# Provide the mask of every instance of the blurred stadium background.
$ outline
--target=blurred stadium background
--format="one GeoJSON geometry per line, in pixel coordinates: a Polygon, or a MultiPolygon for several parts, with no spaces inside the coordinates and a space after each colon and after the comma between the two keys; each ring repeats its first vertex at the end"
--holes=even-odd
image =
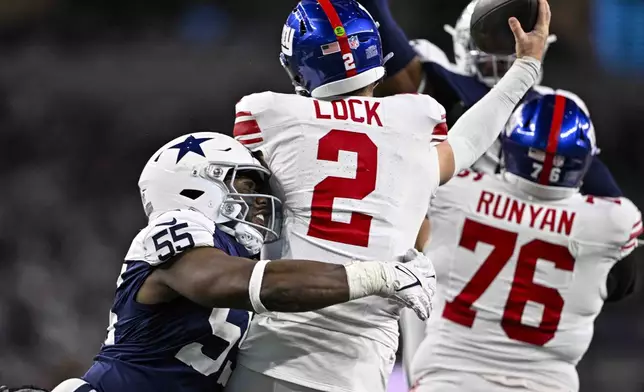
{"type": "MultiPolygon", "coordinates": [[[[289,93],[291,85],[277,62],[281,25],[296,1],[102,0],[0,0],[0,228],[0,384],[35,383],[51,387],[63,378],[82,375],[103,340],[119,265],[135,233],[146,223],[136,187],[139,173],[150,154],[169,139],[202,127],[228,133],[232,130],[234,104],[242,95],[268,89],[289,93]]],[[[574,91],[588,102],[596,126],[603,158],[628,196],[644,209],[643,165],[644,67],[644,0],[553,0],[553,32],[560,37],[547,56],[545,84],[574,91]]],[[[644,391],[644,295],[641,289],[636,296],[619,305],[607,305],[598,319],[592,347],[579,366],[582,391],[644,391]]],[[[442,30],[443,23],[453,24],[468,0],[398,0],[392,3],[394,14],[411,38],[426,37],[452,53],[450,37],[442,30]]]]}

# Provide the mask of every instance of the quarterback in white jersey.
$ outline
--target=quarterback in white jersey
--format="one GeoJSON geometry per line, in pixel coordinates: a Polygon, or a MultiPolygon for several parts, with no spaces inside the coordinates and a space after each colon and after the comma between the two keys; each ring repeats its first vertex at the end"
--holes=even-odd
{"type": "MultiPolygon", "coordinates": [[[[541,4],[542,15],[537,31],[527,34],[514,24],[514,31],[521,34],[520,45],[533,48],[531,53],[526,52],[497,88],[455,126],[448,137],[443,108],[427,95],[403,95],[381,99],[372,96],[374,86],[384,75],[384,62],[376,23],[360,5],[352,0],[303,0],[290,15],[282,35],[282,60],[298,91],[311,96],[262,93],[244,97],[236,106],[235,138],[252,150],[261,153],[283,193],[284,221],[281,247],[276,250],[282,258],[320,257],[338,264],[367,259],[373,255],[395,257],[414,244],[434,191],[458,170],[469,167],[490,145],[520,99],[536,80],[549,22],[549,9],[545,0],[541,4]],[[474,122],[485,129],[473,131],[474,122]]],[[[255,317],[239,355],[240,366],[233,374],[227,392],[265,391],[270,389],[357,392],[383,392],[394,363],[398,340],[398,307],[392,302],[368,299],[300,314],[267,313],[255,317]]]]}
{"type": "MultiPolygon", "coordinates": [[[[248,126],[257,129],[258,133],[239,136],[240,141],[256,139],[248,147],[261,152],[284,194],[285,206],[281,245],[274,256],[287,259],[306,256],[341,264],[354,260],[400,255],[413,246],[432,194],[439,184],[437,151],[429,144],[432,138],[443,137],[440,111],[428,112],[429,97],[408,95],[384,99],[359,97],[331,102],[304,98],[297,95],[262,93],[245,97],[238,105],[236,135],[242,135],[248,126]],[[407,111],[407,117],[387,115],[407,111]],[[418,187],[418,181],[429,183],[430,187],[418,187]],[[403,189],[414,190],[406,193],[396,192],[403,189]],[[436,127],[441,133],[431,132],[436,127]]],[[[243,344],[239,360],[245,367],[293,382],[304,382],[310,387],[326,391],[341,385],[347,391],[376,391],[382,389],[394,363],[398,340],[398,306],[383,299],[358,300],[314,312],[291,314],[268,313],[256,316],[249,335],[243,344]],[[368,379],[354,377],[363,372],[374,376],[368,379]],[[354,370],[350,372],[329,372],[330,368],[354,370]],[[311,369],[310,373],[300,374],[301,369],[311,369]]]]}
{"type": "Polygon", "coordinates": [[[642,233],[641,213],[627,198],[603,198],[583,195],[577,191],[594,152],[593,142],[589,136],[590,120],[574,101],[561,96],[549,95],[529,101],[518,108],[502,137],[505,172],[497,176],[465,170],[438,191],[431,210],[431,237],[425,252],[435,262],[438,284],[434,313],[427,325],[427,333],[412,362],[411,377],[417,392],[481,391],[578,391],[579,383],[575,367],[589,346],[593,333],[593,324],[607,296],[607,277],[612,267],[636,248],[637,236],[642,233]]]}

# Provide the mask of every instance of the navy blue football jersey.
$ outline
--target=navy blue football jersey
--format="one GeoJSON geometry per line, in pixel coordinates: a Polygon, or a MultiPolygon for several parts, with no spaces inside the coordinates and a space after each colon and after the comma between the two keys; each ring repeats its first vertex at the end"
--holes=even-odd
{"type": "MultiPolygon", "coordinates": [[[[420,91],[433,97],[446,109],[448,125],[452,126],[464,112],[475,104],[489,92],[490,88],[475,77],[464,73],[454,64],[450,62],[442,50],[427,40],[418,39],[410,42],[423,62],[423,67],[429,91],[420,91]]],[[[586,175],[581,189],[582,193],[605,197],[621,197],[622,193],[609,171],[596,154],[586,175]]],[[[537,85],[526,94],[523,100],[530,99],[549,94],[559,94],[575,101],[580,108],[589,113],[587,106],[580,97],[566,90],[556,90],[545,86],[537,85]]],[[[498,171],[501,153],[500,144],[498,140],[485,155],[492,158],[487,161],[495,163],[489,165],[483,162],[476,167],[485,171],[498,171]]],[[[594,129],[591,136],[596,144],[594,129]]]]}
{"type": "Polygon", "coordinates": [[[152,305],[139,304],[135,299],[138,291],[146,279],[153,271],[178,254],[193,247],[215,247],[232,256],[249,257],[248,252],[229,235],[215,228],[215,224],[199,212],[180,210],[166,213],[153,220],[135,238],[126,257],[118,280],[114,301],[111,311],[107,337],[93,364],[83,378],[99,392],[216,392],[222,390],[234,367],[239,343],[245,336],[251,317],[249,311],[241,310],[203,307],[181,296],[167,303],[152,305]]]}

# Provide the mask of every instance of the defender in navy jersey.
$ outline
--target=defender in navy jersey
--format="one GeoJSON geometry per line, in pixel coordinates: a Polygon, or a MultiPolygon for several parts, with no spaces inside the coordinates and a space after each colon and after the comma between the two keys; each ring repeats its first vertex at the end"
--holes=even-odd
{"type": "Polygon", "coordinates": [[[279,238],[280,201],[268,190],[268,170],[240,143],[225,135],[209,132],[201,132],[179,137],[154,154],[144,169],[139,182],[143,203],[150,222],[135,238],[127,254],[117,281],[107,337],[93,364],[82,379],[67,380],[56,388],[56,392],[141,392],[216,392],[223,388],[234,367],[239,342],[244,338],[251,319],[251,309],[260,314],[269,310],[288,312],[309,311],[369,295],[389,297],[416,311],[421,318],[427,318],[433,293],[425,278],[434,272],[416,269],[431,263],[423,256],[411,251],[403,257],[403,262],[364,262],[341,265],[301,260],[254,261],[248,258],[258,253],[264,243],[279,238]]]}

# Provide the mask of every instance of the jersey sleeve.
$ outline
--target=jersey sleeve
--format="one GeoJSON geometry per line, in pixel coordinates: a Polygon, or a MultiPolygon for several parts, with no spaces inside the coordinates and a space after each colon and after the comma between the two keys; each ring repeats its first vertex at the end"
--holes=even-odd
{"type": "Polygon", "coordinates": [[[623,207],[616,214],[616,218],[621,225],[621,231],[618,235],[616,245],[621,245],[620,250],[620,259],[624,258],[630,254],[638,245],[638,237],[644,232],[641,213],[635,205],[628,199],[624,198],[620,198],[623,207]]]}
{"type": "Polygon", "coordinates": [[[430,142],[432,146],[439,144],[447,139],[448,131],[445,108],[433,98],[431,96],[423,94],[417,94],[419,106],[420,104],[419,112],[422,113],[424,123],[427,123],[428,130],[421,130],[421,132],[429,132],[431,129],[431,135],[430,142]]]}
{"type": "Polygon", "coordinates": [[[186,210],[177,210],[165,213],[150,221],[148,226],[142,231],[126,256],[126,260],[132,260],[143,261],[153,266],[158,266],[170,260],[176,256],[190,249],[200,247],[214,247],[214,240],[215,224],[200,213],[186,210]]]}
{"type": "Polygon", "coordinates": [[[245,96],[236,104],[235,111],[235,122],[233,130],[233,134],[234,138],[253,152],[260,151],[264,152],[267,144],[267,136],[265,131],[260,127],[261,119],[266,116],[266,112],[270,107],[272,99],[272,94],[266,92],[245,96]]]}
{"type": "Polygon", "coordinates": [[[643,233],[641,211],[627,198],[603,198],[592,196],[586,196],[586,202],[592,210],[587,215],[589,220],[582,220],[576,227],[573,243],[573,255],[577,256],[592,251],[597,248],[603,248],[613,257],[619,260],[629,255],[637,246],[638,242],[637,237],[643,233]]]}

